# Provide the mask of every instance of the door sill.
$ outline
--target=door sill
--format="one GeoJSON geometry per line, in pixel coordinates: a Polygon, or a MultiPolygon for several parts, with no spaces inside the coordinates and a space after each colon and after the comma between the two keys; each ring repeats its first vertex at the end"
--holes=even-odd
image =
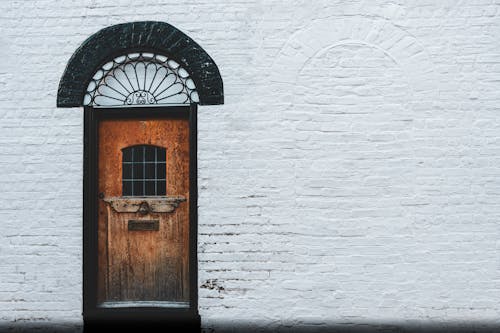
{"type": "Polygon", "coordinates": [[[118,302],[103,302],[97,307],[102,308],[136,308],[140,307],[155,308],[189,308],[190,305],[189,302],[179,302],[157,301],[122,301],[118,302]]]}

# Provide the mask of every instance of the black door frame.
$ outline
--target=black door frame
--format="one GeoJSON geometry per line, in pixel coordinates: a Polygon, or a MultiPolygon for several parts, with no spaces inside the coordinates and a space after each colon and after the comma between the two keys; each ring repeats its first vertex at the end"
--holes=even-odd
{"type": "Polygon", "coordinates": [[[197,286],[198,274],[197,245],[197,200],[198,196],[197,177],[197,104],[182,106],[110,108],[102,108],[84,107],[84,147],[83,170],[83,316],[85,329],[98,325],[109,324],[124,324],[129,325],[137,322],[142,328],[144,323],[155,323],[163,327],[180,325],[199,331],[200,323],[200,317],[198,313],[198,290],[197,286]],[[143,307],[139,308],[98,308],[97,303],[98,254],[98,146],[98,128],[100,120],[115,119],[189,119],[189,147],[190,151],[189,174],[190,193],[189,218],[189,247],[190,251],[189,274],[190,307],[188,309],[143,307]]]}

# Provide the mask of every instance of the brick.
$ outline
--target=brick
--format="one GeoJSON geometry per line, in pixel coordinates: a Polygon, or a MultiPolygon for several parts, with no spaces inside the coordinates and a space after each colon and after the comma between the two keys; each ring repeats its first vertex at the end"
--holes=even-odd
{"type": "Polygon", "coordinates": [[[201,45],[218,65],[224,84],[225,105],[199,106],[198,160],[199,168],[199,287],[214,279],[224,290],[200,288],[199,308],[203,327],[216,329],[227,322],[236,327],[244,320],[286,331],[290,326],[324,328],[336,323],[385,322],[498,322],[499,257],[498,222],[500,215],[499,165],[500,45],[498,40],[500,3],[490,0],[397,2],[391,1],[272,1],[148,2],[147,7],[122,0],[66,2],[47,0],[34,2],[0,1],[0,25],[3,39],[0,68],[0,263],[0,320],[14,325],[20,322],[81,326],[82,254],[82,109],[56,109],[57,86],[70,56],[88,36],[114,23],[148,20],[167,21],[201,45]]]}

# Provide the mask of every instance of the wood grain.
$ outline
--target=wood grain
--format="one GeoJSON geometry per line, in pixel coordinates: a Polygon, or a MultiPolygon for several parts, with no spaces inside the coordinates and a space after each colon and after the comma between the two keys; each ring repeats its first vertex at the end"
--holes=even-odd
{"type": "MultiPolygon", "coordinates": [[[[99,250],[98,271],[98,303],[122,301],[159,301],[184,302],[189,300],[189,143],[189,130],[188,121],[183,119],[165,120],[161,119],[139,120],[106,120],[99,123],[99,192],[104,194],[104,199],[99,200],[99,224],[98,246],[99,250]],[[171,212],[160,212],[153,210],[146,214],[125,211],[119,212],[112,208],[104,201],[109,198],[122,196],[122,148],[141,144],[147,144],[165,147],[167,155],[166,168],[167,196],[180,196],[187,199],[171,212]],[[128,220],[159,220],[159,231],[128,231],[128,220]]],[[[154,197],[148,198],[140,197],[152,206],[158,205],[154,197]]]]}

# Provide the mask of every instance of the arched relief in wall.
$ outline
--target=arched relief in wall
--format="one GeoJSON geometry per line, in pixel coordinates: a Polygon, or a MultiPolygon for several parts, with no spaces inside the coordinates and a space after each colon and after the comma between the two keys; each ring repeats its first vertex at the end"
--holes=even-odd
{"type": "Polygon", "coordinates": [[[412,100],[420,100],[423,96],[430,101],[437,96],[436,88],[436,74],[432,63],[423,47],[414,36],[384,19],[369,19],[355,17],[341,19],[335,18],[317,19],[304,29],[299,30],[291,36],[282,48],[275,59],[271,70],[272,82],[276,84],[276,92],[294,94],[293,88],[300,79],[299,74],[310,61],[327,50],[340,45],[364,45],[381,50],[400,67],[410,85],[412,100]]]}
{"type": "Polygon", "coordinates": [[[358,105],[369,102],[374,107],[378,104],[390,103],[406,104],[412,97],[411,85],[399,63],[382,49],[376,46],[353,40],[347,40],[327,47],[318,51],[314,56],[308,59],[299,70],[292,101],[296,104],[303,104],[329,107],[334,105],[341,106],[358,105]]]}
{"type": "MultiPolygon", "coordinates": [[[[435,88],[436,78],[433,66],[424,49],[413,36],[385,20],[353,19],[330,19],[318,20],[292,35],[282,49],[272,67],[274,91],[279,97],[275,100],[283,109],[281,116],[283,126],[289,130],[290,136],[302,150],[302,160],[294,161],[297,195],[307,201],[307,195],[299,192],[306,184],[321,184],[324,200],[331,200],[332,204],[341,202],[346,207],[369,208],[369,201],[385,198],[404,203],[398,208],[404,216],[412,215],[416,184],[417,156],[415,138],[424,116],[432,111],[432,105],[438,93],[435,88]],[[360,205],[359,198],[367,198],[360,205]],[[350,190],[344,184],[350,184],[350,190]]],[[[371,218],[358,212],[357,217],[346,215],[343,219],[371,218]]]]}

